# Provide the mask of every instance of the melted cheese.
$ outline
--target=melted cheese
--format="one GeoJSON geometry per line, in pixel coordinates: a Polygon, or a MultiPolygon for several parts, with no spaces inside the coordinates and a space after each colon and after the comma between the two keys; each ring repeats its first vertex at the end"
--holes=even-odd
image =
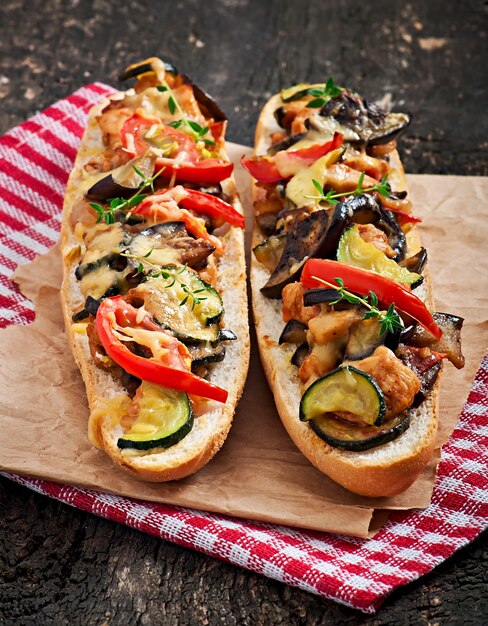
{"type": "Polygon", "coordinates": [[[123,394],[112,398],[106,398],[98,397],[96,398],[94,407],[90,414],[88,425],[88,437],[91,444],[100,449],[102,448],[101,428],[103,423],[109,415],[111,418],[111,422],[114,427],[122,422],[122,420],[129,412],[131,401],[127,395],[123,394]]]}
{"type": "Polygon", "coordinates": [[[101,266],[83,276],[80,282],[80,287],[85,300],[90,294],[93,298],[98,299],[104,295],[109,288],[121,278],[121,273],[108,267],[106,264],[102,264],[101,266]]]}
{"type": "Polygon", "coordinates": [[[321,201],[317,199],[318,191],[313,183],[315,179],[322,187],[326,177],[326,172],[327,168],[339,159],[343,152],[340,148],[329,153],[315,161],[311,166],[305,167],[292,177],[286,188],[286,197],[290,200],[298,207],[310,206],[317,207],[321,201]]]}

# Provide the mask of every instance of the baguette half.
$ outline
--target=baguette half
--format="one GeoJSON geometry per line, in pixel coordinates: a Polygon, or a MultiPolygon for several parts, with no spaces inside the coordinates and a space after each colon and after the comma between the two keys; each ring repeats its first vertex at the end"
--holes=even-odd
{"type": "MultiPolygon", "coordinates": [[[[252,305],[261,359],[282,422],[293,442],[316,468],[349,490],[360,495],[372,497],[392,496],[406,490],[416,479],[433,456],[437,430],[439,377],[428,398],[413,413],[410,427],[396,440],[366,451],[358,452],[341,450],[328,444],[315,434],[308,424],[299,420],[298,412],[301,398],[301,392],[296,367],[289,362],[294,350],[289,344],[279,345],[278,340],[283,326],[281,300],[270,300],[259,291],[269,278],[270,272],[252,255],[250,272],[252,292],[252,305]]],[[[270,99],[264,107],[258,120],[255,137],[255,155],[265,155],[271,144],[271,134],[281,130],[274,117],[275,110],[282,105],[281,95],[277,94],[270,99]]],[[[398,191],[407,190],[407,184],[403,168],[397,150],[389,154],[390,173],[389,178],[392,188],[398,191]]],[[[426,303],[429,309],[434,309],[429,277],[424,273],[425,281],[416,292],[426,303]]],[[[409,254],[415,253],[420,247],[420,240],[415,227],[407,236],[409,254]]],[[[253,247],[266,238],[256,222],[253,231],[253,247]]],[[[259,189],[253,181],[253,197],[255,201],[261,197],[259,189]]]]}
{"type": "MultiPolygon", "coordinates": [[[[83,307],[84,299],[75,272],[84,249],[83,238],[85,230],[78,225],[78,208],[83,205],[85,193],[103,174],[93,173],[87,165],[104,152],[103,136],[97,118],[108,104],[124,96],[122,91],[109,98],[105,98],[90,111],[88,122],[66,190],[62,222],[62,250],[64,277],[61,292],[61,298],[68,340],[85,384],[90,412],[88,435],[91,443],[105,451],[114,463],[138,478],[149,481],[166,481],[180,479],[195,472],[204,466],[222,446],[231,427],[233,416],[244,387],[249,361],[249,339],[243,229],[231,226],[227,233],[220,237],[225,246],[224,252],[217,261],[217,279],[215,287],[221,296],[225,311],[224,325],[234,332],[238,339],[226,342],[225,360],[210,366],[209,381],[229,391],[226,403],[209,400],[201,404],[192,429],[183,439],[171,447],[143,451],[119,448],[116,441],[125,433],[121,421],[127,396],[126,388],[110,372],[94,364],[86,331],[86,323],[73,323],[72,315],[83,307]]],[[[233,177],[222,181],[223,190],[235,210],[243,214],[233,177]]]]}

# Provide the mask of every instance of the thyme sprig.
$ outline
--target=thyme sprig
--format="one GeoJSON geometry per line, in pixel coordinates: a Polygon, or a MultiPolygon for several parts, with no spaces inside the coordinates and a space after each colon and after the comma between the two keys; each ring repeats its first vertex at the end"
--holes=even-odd
{"type": "Polygon", "coordinates": [[[367,310],[362,319],[368,319],[377,318],[381,325],[380,334],[388,332],[392,333],[396,329],[402,329],[404,326],[402,321],[395,309],[394,303],[391,303],[387,311],[381,311],[378,307],[378,298],[374,292],[370,291],[368,296],[362,297],[352,293],[345,288],[343,279],[339,278],[334,278],[335,284],[334,284],[315,276],[311,277],[328,287],[337,291],[337,299],[328,303],[332,305],[336,304],[344,300],[352,304],[359,304],[364,306],[367,310]]]}
{"type": "Polygon", "coordinates": [[[333,189],[324,194],[324,190],[321,184],[313,178],[312,183],[319,193],[321,195],[313,196],[305,196],[305,198],[317,200],[321,202],[326,202],[333,205],[338,204],[338,198],[355,195],[359,195],[364,193],[377,192],[385,197],[389,197],[391,193],[391,188],[388,182],[388,175],[384,176],[379,183],[370,187],[363,187],[365,174],[363,171],[359,178],[358,183],[356,188],[350,191],[338,193],[333,189]]]}
{"type": "Polygon", "coordinates": [[[202,140],[206,146],[215,146],[215,141],[205,137],[210,130],[208,126],[203,127],[198,123],[187,118],[173,91],[166,81],[164,80],[162,85],[156,87],[159,92],[169,92],[168,107],[172,116],[177,111],[181,114],[181,119],[166,124],[175,128],[181,128],[197,142],[202,140]]]}
{"type": "Polygon", "coordinates": [[[158,176],[162,173],[165,168],[163,167],[156,173],[152,177],[148,177],[143,173],[133,164],[132,167],[136,173],[141,179],[141,184],[135,193],[130,197],[126,199],[121,197],[117,197],[108,199],[108,206],[104,208],[101,204],[91,202],[90,205],[96,212],[98,216],[97,223],[104,222],[109,225],[115,223],[115,211],[127,212],[139,204],[147,195],[144,191],[149,190],[154,194],[154,182],[158,176]]]}
{"type": "Polygon", "coordinates": [[[171,288],[177,283],[185,294],[184,298],[179,302],[179,306],[184,306],[191,298],[191,311],[196,306],[208,298],[199,296],[203,292],[205,292],[205,288],[201,288],[192,290],[179,276],[187,269],[187,265],[170,269],[166,267],[163,268],[147,260],[153,251],[152,247],[147,253],[141,256],[135,255],[130,253],[126,250],[120,253],[123,256],[138,261],[138,265],[136,275],[143,274],[143,282],[151,279],[162,278],[169,281],[164,288],[171,288]],[[144,266],[149,266],[149,270],[144,266]]]}
{"type": "Polygon", "coordinates": [[[321,108],[333,98],[338,96],[344,90],[335,84],[333,78],[329,77],[327,81],[322,88],[308,88],[307,93],[316,97],[306,105],[309,108],[321,108]]]}

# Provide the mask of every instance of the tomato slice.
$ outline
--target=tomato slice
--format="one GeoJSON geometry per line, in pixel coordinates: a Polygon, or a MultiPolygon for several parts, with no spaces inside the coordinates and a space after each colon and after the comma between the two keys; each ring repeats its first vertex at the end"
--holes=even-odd
{"type": "Polygon", "coordinates": [[[140,317],[140,311],[128,303],[120,296],[105,298],[99,306],[95,321],[98,335],[107,354],[121,367],[130,374],[145,381],[225,403],[228,396],[227,391],[190,372],[191,360],[186,346],[156,324],[147,313],[140,317]],[[150,344],[154,355],[148,358],[139,356],[130,351],[121,338],[125,336],[137,342],[137,335],[140,331],[159,334],[152,337],[150,344]]]}
{"type": "MultiPolygon", "coordinates": [[[[161,176],[167,179],[198,183],[215,184],[229,177],[233,170],[233,164],[226,160],[214,158],[203,158],[191,136],[171,126],[163,124],[158,118],[145,116],[140,113],[136,113],[125,121],[121,130],[121,140],[124,150],[133,157],[142,155],[148,148],[153,147],[164,151],[164,155],[158,158],[156,162],[156,171],[163,169],[161,176]]],[[[214,133],[220,132],[217,127],[214,133]]],[[[220,128],[221,133],[224,128],[220,128]]]]}
{"type": "Polygon", "coordinates": [[[442,335],[442,330],[438,327],[426,306],[418,297],[405,287],[388,278],[376,273],[336,261],[324,259],[308,259],[304,265],[301,276],[301,283],[309,289],[323,286],[321,280],[334,284],[335,278],[341,278],[344,282],[344,287],[352,292],[360,294],[367,294],[371,291],[375,293],[381,303],[385,305],[394,304],[395,308],[408,314],[416,320],[438,340],[442,335]]]}
{"type": "Polygon", "coordinates": [[[167,151],[169,155],[173,160],[184,153],[185,159],[191,161],[196,161],[200,156],[194,141],[190,136],[175,128],[163,124],[157,118],[144,116],[139,113],[136,113],[126,120],[121,129],[121,138],[123,149],[133,156],[141,156],[150,146],[167,151]]]}

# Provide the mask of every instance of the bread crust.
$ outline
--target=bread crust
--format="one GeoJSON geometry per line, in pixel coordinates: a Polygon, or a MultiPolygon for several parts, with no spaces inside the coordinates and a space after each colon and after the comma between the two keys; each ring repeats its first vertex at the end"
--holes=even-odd
{"type": "MultiPolygon", "coordinates": [[[[298,448],[316,468],[349,490],[362,496],[375,497],[393,496],[406,490],[416,479],[433,456],[437,434],[440,375],[429,397],[414,414],[410,428],[396,440],[365,452],[342,451],[327,444],[305,423],[299,420],[298,411],[301,395],[295,368],[290,363],[290,347],[285,344],[279,346],[278,339],[282,329],[281,302],[266,299],[260,291],[268,276],[262,265],[251,254],[251,274],[252,306],[260,355],[266,376],[274,396],[276,407],[282,422],[290,437],[298,448]]],[[[281,102],[280,95],[276,93],[265,105],[258,120],[255,136],[255,155],[265,154],[270,144],[270,134],[279,129],[272,115],[281,102]]],[[[390,153],[391,181],[395,190],[407,190],[407,182],[399,155],[397,151],[390,153]]],[[[423,297],[428,307],[433,310],[433,300],[429,272],[424,272],[423,297]]],[[[407,234],[407,243],[410,251],[416,251],[421,247],[418,233],[416,227],[407,234]]],[[[253,247],[265,238],[254,221],[253,236],[253,247]]],[[[253,182],[253,199],[257,198],[256,186],[253,182]]]]}
{"type": "MultiPolygon", "coordinates": [[[[227,389],[229,394],[226,404],[208,401],[205,412],[194,419],[194,426],[188,435],[171,448],[145,452],[122,450],[117,447],[117,441],[123,431],[109,410],[103,411],[104,399],[127,395],[121,384],[108,372],[97,367],[91,356],[86,333],[80,332],[71,319],[72,313],[83,306],[83,298],[74,273],[80,258],[80,240],[72,225],[72,215],[78,199],[83,196],[89,185],[84,167],[88,160],[103,150],[102,136],[96,118],[110,101],[105,98],[90,111],[88,122],[67,187],[63,210],[61,234],[61,245],[63,261],[63,279],[60,296],[69,344],[85,384],[90,411],[100,411],[91,439],[123,470],[142,480],[160,482],[180,479],[201,469],[221,448],[230,430],[235,409],[242,394],[249,364],[250,342],[249,337],[243,229],[232,227],[222,239],[227,247],[218,262],[217,287],[224,303],[225,323],[237,335],[237,340],[227,343],[225,361],[215,364],[210,375],[210,381],[227,389]]],[[[233,178],[224,181],[226,194],[231,197],[234,208],[242,214],[242,210],[233,178]]]]}

